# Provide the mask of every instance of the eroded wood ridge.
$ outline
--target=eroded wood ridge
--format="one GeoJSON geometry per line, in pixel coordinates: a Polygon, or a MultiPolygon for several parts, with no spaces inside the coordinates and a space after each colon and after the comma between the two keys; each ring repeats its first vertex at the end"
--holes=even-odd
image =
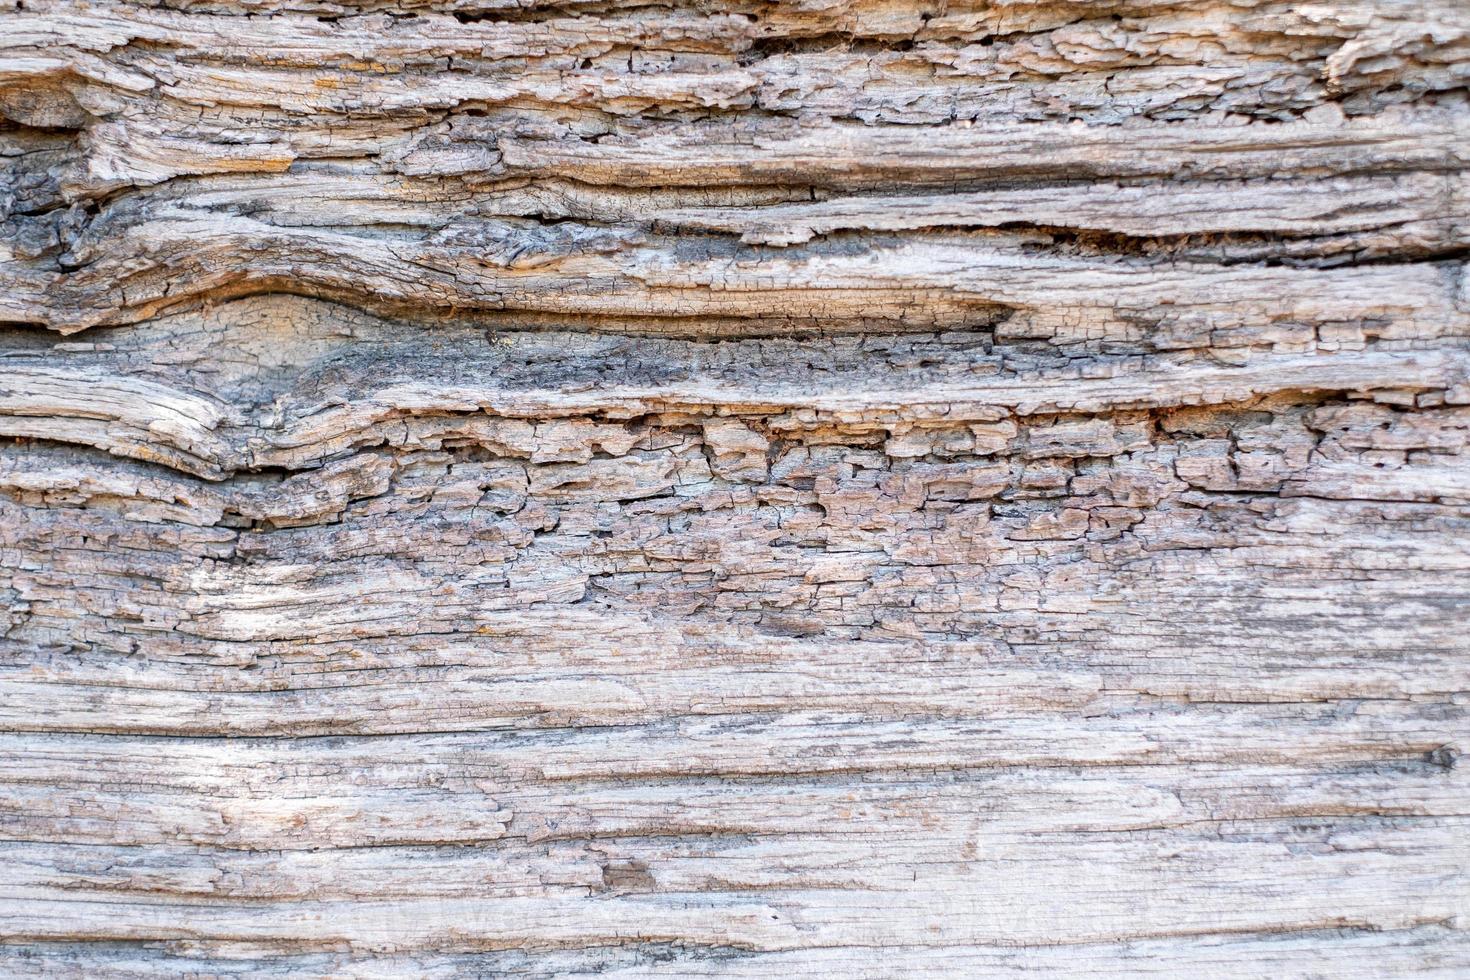
{"type": "Polygon", "coordinates": [[[27,0],[0,9],[0,973],[23,976],[551,976],[1463,975],[1470,970],[1470,788],[1465,779],[1470,595],[1469,14],[1460,2],[767,2],[662,6],[628,2],[222,0],[190,4],[27,0]]]}

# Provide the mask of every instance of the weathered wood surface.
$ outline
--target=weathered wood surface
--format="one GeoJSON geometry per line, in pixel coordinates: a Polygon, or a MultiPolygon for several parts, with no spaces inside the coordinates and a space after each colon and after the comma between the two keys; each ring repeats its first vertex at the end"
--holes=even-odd
{"type": "Polygon", "coordinates": [[[218,0],[170,3],[8,1],[0,9],[0,788],[0,973],[9,976],[511,976],[954,977],[1009,975],[1448,977],[1470,974],[1470,786],[1462,762],[1470,700],[1470,11],[1461,0],[982,0],[803,0],[660,6],[629,0],[218,0]]]}

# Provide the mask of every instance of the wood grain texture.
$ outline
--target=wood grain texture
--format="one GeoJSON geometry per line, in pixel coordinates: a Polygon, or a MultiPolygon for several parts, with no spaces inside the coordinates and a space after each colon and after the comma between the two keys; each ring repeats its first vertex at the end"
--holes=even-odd
{"type": "Polygon", "coordinates": [[[1470,12],[1460,0],[760,0],[664,5],[629,0],[2,0],[0,31],[0,975],[30,977],[512,977],[1467,976],[1470,957],[1470,370],[1470,12]]]}

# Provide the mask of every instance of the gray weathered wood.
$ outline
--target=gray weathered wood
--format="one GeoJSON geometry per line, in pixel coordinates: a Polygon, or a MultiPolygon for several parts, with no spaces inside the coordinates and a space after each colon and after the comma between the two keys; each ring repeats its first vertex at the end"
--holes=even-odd
{"type": "Polygon", "coordinates": [[[5,0],[0,12],[0,974],[53,977],[232,976],[1466,976],[1470,966],[1470,789],[1460,757],[1470,730],[1470,10],[1459,0],[956,0],[797,0],[661,6],[630,0],[5,0]]]}

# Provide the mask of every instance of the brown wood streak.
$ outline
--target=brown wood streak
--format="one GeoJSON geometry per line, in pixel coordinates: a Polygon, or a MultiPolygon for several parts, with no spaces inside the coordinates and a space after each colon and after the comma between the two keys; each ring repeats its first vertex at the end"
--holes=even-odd
{"type": "Polygon", "coordinates": [[[657,6],[631,0],[283,0],[6,0],[0,6],[0,966],[4,976],[1180,976],[1464,976],[1470,969],[1470,788],[1465,775],[1470,549],[1470,17],[1461,1],[850,0],[657,6]]]}

